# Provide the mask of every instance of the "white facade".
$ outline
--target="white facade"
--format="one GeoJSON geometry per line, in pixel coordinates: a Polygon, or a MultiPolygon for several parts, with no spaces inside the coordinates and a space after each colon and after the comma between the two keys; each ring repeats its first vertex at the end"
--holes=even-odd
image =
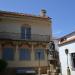
{"type": "MultiPolygon", "coordinates": [[[[61,42],[59,44],[59,55],[61,66],[62,75],[67,75],[67,56],[65,52],[65,49],[68,49],[69,53],[68,54],[68,65],[70,69],[71,75],[75,75],[75,66],[74,65],[75,63],[72,58],[71,54],[74,53],[75,53],[75,32],[74,32],[70,34],[65,36],[66,37],[62,37],[65,38],[67,38],[65,40],[61,41],[60,40],[63,38],[60,39],[59,41],[61,42]]],[[[75,56],[74,55],[74,57],[75,57],[75,56]]]]}

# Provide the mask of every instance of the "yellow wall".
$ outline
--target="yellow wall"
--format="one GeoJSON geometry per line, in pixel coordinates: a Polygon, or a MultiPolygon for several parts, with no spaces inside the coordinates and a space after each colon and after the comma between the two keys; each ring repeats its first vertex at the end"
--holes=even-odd
{"type": "MultiPolygon", "coordinates": [[[[46,48],[44,47],[38,47],[38,46],[35,48],[34,45],[31,44],[31,49],[30,47],[31,53],[31,60],[24,60],[26,61],[19,60],[19,46],[17,44],[14,48],[13,46],[14,50],[14,54],[15,52],[14,59],[15,60],[7,61],[8,63],[8,67],[38,67],[39,65],[39,60],[35,60],[35,49],[37,48],[44,48],[45,58],[44,60],[40,60],[40,63],[41,67],[46,66],[48,66],[47,59],[46,48]]],[[[2,58],[2,46],[0,44],[0,55],[1,53],[0,58],[2,58]]],[[[40,46],[42,46],[41,44],[40,46]]],[[[6,45],[5,47],[7,47],[6,45]]]]}
{"type": "MultiPolygon", "coordinates": [[[[30,18],[32,17],[28,18],[29,17],[21,18],[17,18],[11,17],[13,18],[7,17],[1,17],[2,19],[2,21],[0,21],[0,32],[8,32],[21,33],[21,26],[25,24],[26,24],[30,25],[31,29],[31,33],[34,34],[46,35],[50,35],[50,39],[52,36],[52,31],[51,33],[52,29],[51,31],[51,25],[50,21],[46,19],[45,21],[45,19],[35,18],[30,18]]],[[[18,49],[18,45],[16,45],[16,47],[15,51],[16,49],[15,54],[15,59],[12,61],[8,61],[9,64],[7,65],[10,67],[35,67],[36,66],[37,68],[38,64],[38,61],[35,61],[34,58],[34,46],[33,44],[31,48],[32,52],[31,55],[32,53],[32,60],[30,61],[19,61],[18,58],[19,60],[18,49]]],[[[44,60],[40,62],[41,66],[47,66],[48,65],[47,62],[47,56],[45,51],[45,60],[44,60]]],[[[2,51],[1,46],[0,48],[0,54],[2,51]]],[[[45,49],[46,51],[46,46],[45,49]]],[[[1,59],[1,55],[0,57],[1,59]]]]}
{"type": "Polygon", "coordinates": [[[17,19],[7,18],[3,18],[1,22],[0,20],[0,32],[6,32],[4,31],[8,32],[21,33],[21,26],[27,24],[31,26],[31,33],[34,34],[48,35],[51,35],[50,31],[51,33],[51,27],[50,29],[51,25],[49,21],[48,21],[36,19],[28,19],[30,18],[26,19],[28,18],[23,19],[19,19],[15,20],[17,19]]]}

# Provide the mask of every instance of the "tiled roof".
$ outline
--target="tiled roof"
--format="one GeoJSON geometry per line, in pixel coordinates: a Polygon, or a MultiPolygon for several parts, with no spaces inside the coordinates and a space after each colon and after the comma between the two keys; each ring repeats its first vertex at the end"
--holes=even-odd
{"type": "Polygon", "coordinates": [[[31,14],[27,14],[14,12],[4,11],[0,11],[0,16],[10,15],[15,16],[24,16],[25,17],[26,16],[38,18],[47,19],[52,19],[50,17],[46,16],[38,16],[31,14]]]}
{"type": "Polygon", "coordinates": [[[60,42],[59,46],[60,45],[63,45],[67,43],[74,42],[75,41],[75,37],[67,40],[62,41],[64,42],[60,42]]]}

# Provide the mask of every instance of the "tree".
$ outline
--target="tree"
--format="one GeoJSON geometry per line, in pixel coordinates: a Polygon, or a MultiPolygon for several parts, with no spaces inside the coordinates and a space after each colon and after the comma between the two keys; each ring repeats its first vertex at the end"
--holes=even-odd
{"type": "Polygon", "coordinates": [[[0,72],[4,72],[7,66],[8,65],[6,61],[2,59],[0,59],[0,72]]]}

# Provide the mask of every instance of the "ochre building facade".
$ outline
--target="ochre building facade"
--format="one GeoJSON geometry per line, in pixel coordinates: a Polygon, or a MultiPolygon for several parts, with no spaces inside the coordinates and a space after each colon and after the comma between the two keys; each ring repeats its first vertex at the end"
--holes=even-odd
{"type": "Polygon", "coordinates": [[[46,48],[48,44],[52,38],[51,20],[52,19],[46,16],[46,12],[44,11],[41,12],[40,16],[31,15],[27,14],[17,13],[4,11],[0,11],[0,59],[4,59],[3,60],[7,61],[8,64],[6,73],[11,75],[12,73],[12,75],[29,74],[38,74],[39,69],[40,67],[40,74],[47,74],[48,65],[47,54],[47,50],[46,48]]]}

